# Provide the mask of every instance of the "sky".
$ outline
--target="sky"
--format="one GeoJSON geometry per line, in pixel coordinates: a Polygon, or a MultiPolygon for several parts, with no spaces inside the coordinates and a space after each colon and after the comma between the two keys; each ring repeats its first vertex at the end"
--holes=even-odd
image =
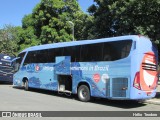
{"type": "MultiPolygon", "coordinates": [[[[42,0],[1,0],[0,3],[0,29],[4,27],[5,24],[9,24],[15,26],[21,26],[22,24],[22,18],[26,15],[32,13],[33,8],[42,0]]],[[[93,0],[78,0],[81,8],[84,12],[87,12],[87,8],[93,3],[93,0]]]]}

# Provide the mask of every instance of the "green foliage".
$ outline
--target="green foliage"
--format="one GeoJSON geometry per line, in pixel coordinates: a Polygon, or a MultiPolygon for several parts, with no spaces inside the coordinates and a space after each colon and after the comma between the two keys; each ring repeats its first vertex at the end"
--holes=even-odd
{"type": "Polygon", "coordinates": [[[92,35],[90,35],[86,32],[88,28],[92,25],[93,21],[92,17],[83,13],[80,8],[78,3],[77,0],[41,0],[41,2],[34,7],[33,12],[34,13],[24,16],[22,23],[23,30],[20,34],[20,43],[19,41],[20,46],[20,50],[24,49],[26,47],[34,45],[41,44],[53,43],[71,41],[73,37],[72,31],[73,29],[73,25],[69,24],[69,20],[70,22],[71,20],[74,25],[74,37],[76,40],[79,39],[85,39],[92,35]]]}
{"type": "Polygon", "coordinates": [[[128,34],[126,33],[135,34],[140,34],[145,35],[149,37],[155,41],[156,40],[160,40],[159,31],[160,24],[160,20],[158,19],[157,19],[160,14],[160,0],[151,0],[153,1],[147,0],[133,0],[129,2],[131,4],[127,5],[126,4],[126,8],[123,12],[121,16],[120,14],[119,20],[119,24],[122,25],[119,27],[119,31],[117,28],[118,34],[128,34]]]}
{"type": "Polygon", "coordinates": [[[160,40],[159,30],[160,26],[160,19],[159,21],[158,17],[160,14],[160,0],[93,0],[97,3],[93,5],[87,10],[91,13],[90,14],[94,16],[95,32],[96,32],[95,37],[95,38],[99,38],[106,37],[123,35],[132,34],[141,34],[149,37],[154,40],[160,40]]]}
{"type": "Polygon", "coordinates": [[[4,28],[2,29],[0,29],[0,53],[3,53],[11,55],[16,55],[16,54],[18,50],[18,45],[17,43],[19,42],[19,38],[18,35],[21,30],[21,27],[15,27],[11,25],[4,25],[4,28]]]}
{"type": "Polygon", "coordinates": [[[14,27],[10,25],[3,26],[5,28],[0,30],[0,52],[5,52],[14,54],[28,47],[41,44],[53,43],[71,41],[73,38],[72,29],[73,31],[73,25],[74,23],[74,39],[77,40],[91,39],[109,37],[114,36],[118,36],[132,34],[141,34],[150,37],[156,43],[160,43],[160,36],[159,32],[160,24],[160,19],[158,19],[160,15],[160,0],[94,0],[96,4],[94,4],[88,8],[89,14],[82,12],[77,1],[78,0],[41,0],[41,2],[35,6],[32,13],[24,16],[22,20],[22,27],[14,27]],[[71,21],[73,24],[72,24],[68,21],[71,21]]]}
{"type": "Polygon", "coordinates": [[[74,19],[75,26],[75,38],[79,40],[92,39],[94,39],[93,34],[94,34],[93,29],[93,27],[92,27],[94,24],[93,20],[93,16],[91,16],[87,14],[82,13],[81,11],[77,11],[76,14],[74,14],[75,21],[74,19]]]}
{"type": "Polygon", "coordinates": [[[32,27],[27,27],[27,28],[22,30],[22,31],[19,32],[19,40],[18,45],[19,43],[19,49],[20,51],[26,48],[27,47],[34,46],[34,45],[38,45],[39,43],[36,36],[34,34],[34,28],[32,27]],[[26,47],[23,47],[25,46],[26,44],[26,47]]]}
{"type": "MultiPolygon", "coordinates": [[[[37,45],[41,44],[54,43],[61,42],[72,41],[73,37],[73,26],[74,28],[74,38],[75,40],[84,39],[88,39],[92,37],[92,36],[89,31],[89,30],[92,25],[93,21],[93,17],[90,16],[82,12],[77,1],[78,0],[41,0],[41,2],[35,6],[32,13],[24,16],[22,20],[22,28],[20,28],[12,27],[18,31],[14,32],[8,33],[15,36],[17,38],[11,39],[14,44],[10,45],[8,38],[3,38],[3,30],[0,38],[3,39],[3,44],[0,45],[1,50],[3,50],[7,52],[11,52],[12,51],[15,53],[19,52],[28,47],[37,45]],[[74,26],[69,23],[70,20],[74,25],[74,26]]],[[[8,28],[4,28],[4,30],[8,30],[8,28]]],[[[2,44],[2,40],[0,41],[2,44]]]]}

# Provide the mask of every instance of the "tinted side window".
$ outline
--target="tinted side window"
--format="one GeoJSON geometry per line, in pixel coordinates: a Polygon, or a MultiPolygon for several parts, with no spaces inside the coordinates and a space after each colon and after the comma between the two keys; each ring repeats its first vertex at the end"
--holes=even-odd
{"type": "MultiPolygon", "coordinates": [[[[117,55],[112,55],[112,51],[113,53],[114,49],[112,49],[111,43],[107,42],[105,43],[103,43],[103,54],[102,61],[111,61],[115,58],[113,57],[117,55]]],[[[114,51],[114,53],[115,53],[115,52],[114,51]]]]}
{"type": "Polygon", "coordinates": [[[109,42],[104,43],[103,48],[103,61],[112,61],[122,59],[128,56],[130,52],[132,44],[132,41],[130,40],[126,40],[124,41],[125,40],[121,41],[109,42]]]}
{"type": "Polygon", "coordinates": [[[55,56],[63,56],[63,54],[64,48],[55,48],[54,51],[55,56]]]}
{"type": "Polygon", "coordinates": [[[81,46],[80,45],[78,46],[72,46],[71,51],[72,49],[71,57],[71,61],[74,62],[79,62],[80,60],[81,55],[80,57],[81,53],[81,46]]]}
{"type": "Polygon", "coordinates": [[[36,63],[37,58],[36,57],[36,51],[31,51],[30,53],[29,51],[24,62],[24,66],[25,65],[32,63],[36,63]]]}
{"type": "Polygon", "coordinates": [[[48,49],[48,63],[52,63],[55,62],[55,54],[54,49],[48,49]]]}
{"type": "Polygon", "coordinates": [[[88,61],[89,52],[88,49],[87,45],[82,45],[81,48],[81,53],[80,62],[83,62],[88,61]]]}
{"type": "Polygon", "coordinates": [[[132,41],[130,40],[126,41],[123,42],[124,45],[122,47],[121,58],[124,58],[128,56],[130,52],[132,44],[132,41]]]}
{"type": "MultiPolygon", "coordinates": [[[[50,57],[48,53],[49,53],[48,50],[48,49],[44,50],[32,51],[28,52],[28,53],[24,63],[24,65],[32,63],[49,63],[50,61],[50,57]]],[[[53,60],[52,61],[53,63],[53,60]]]]}
{"type": "Polygon", "coordinates": [[[99,61],[113,61],[117,60],[122,59],[128,56],[130,52],[132,44],[132,40],[124,40],[120,41],[108,42],[92,44],[82,45],[81,48],[81,56],[79,61],[82,62],[99,61]]]}
{"type": "Polygon", "coordinates": [[[48,50],[38,50],[40,51],[36,51],[36,52],[35,58],[36,56],[35,60],[36,58],[35,63],[47,63],[48,61],[48,50]]]}
{"type": "Polygon", "coordinates": [[[120,41],[108,42],[101,43],[91,44],[75,46],[66,47],[51,49],[42,50],[36,51],[32,51],[28,52],[27,56],[24,62],[24,65],[31,63],[51,63],[55,62],[55,57],[60,56],[71,56],[71,62],[81,62],[100,61],[113,61],[117,60],[122,59],[128,56],[130,52],[132,44],[132,40],[124,40],[120,41]]]}
{"type": "Polygon", "coordinates": [[[82,62],[93,61],[102,61],[102,56],[103,44],[101,43],[97,43],[99,44],[92,44],[82,45],[81,48],[81,57],[80,61],[82,62]]]}
{"type": "Polygon", "coordinates": [[[71,56],[73,51],[72,52],[72,47],[64,47],[63,56],[71,56]]]}
{"type": "Polygon", "coordinates": [[[74,56],[76,51],[74,50],[74,46],[69,46],[71,47],[64,47],[63,56],[71,56],[71,62],[75,62],[76,61],[76,57],[75,59],[76,56],[74,56]]]}
{"type": "Polygon", "coordinates": [[[58,48],[54,49],[54,52],[55,56],[53,57],[62,56],[71,56],[71,62],[76,62],[80,60],[80,50],[81,46],[70,46],[68,47],[58,48]]]}

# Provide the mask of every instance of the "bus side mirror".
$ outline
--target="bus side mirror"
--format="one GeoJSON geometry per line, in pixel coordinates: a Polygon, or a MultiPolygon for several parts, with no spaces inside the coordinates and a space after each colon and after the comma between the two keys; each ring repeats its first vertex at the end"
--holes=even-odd
{"type": "Polygon", "coordinates": [[[19,70],[19,65],[20,67],[19,63],[15,63],[13,66],[13,71],[16,72],[19,70]]]}
{"type": "Polygon", "coordinates": [[[21,64],[17,63],[17,61],[19,58],[20,57],[13,59],[11,65],[12,69],[13,67],[13,72],[17,72],[19,69],[20,65],[21,64]]]}

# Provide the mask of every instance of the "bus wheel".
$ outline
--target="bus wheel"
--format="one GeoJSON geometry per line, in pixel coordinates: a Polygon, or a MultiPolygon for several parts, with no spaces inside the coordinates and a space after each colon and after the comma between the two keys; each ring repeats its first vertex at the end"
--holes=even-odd
{"type": "Polygon", "coordinates": [[[86,102],[90,100],[91,96],[90,98],[90,91],[88,87],[89,86],[83,85],[81,85],[78,89],[78,96],[79,100],[83,101],[81,102],[86,102]]]}
{"type": "Polygon", "coordinates": [[[28,81],[27,79],[24,83],[24,88],[27,92],[29,90],[28,81]]]}

